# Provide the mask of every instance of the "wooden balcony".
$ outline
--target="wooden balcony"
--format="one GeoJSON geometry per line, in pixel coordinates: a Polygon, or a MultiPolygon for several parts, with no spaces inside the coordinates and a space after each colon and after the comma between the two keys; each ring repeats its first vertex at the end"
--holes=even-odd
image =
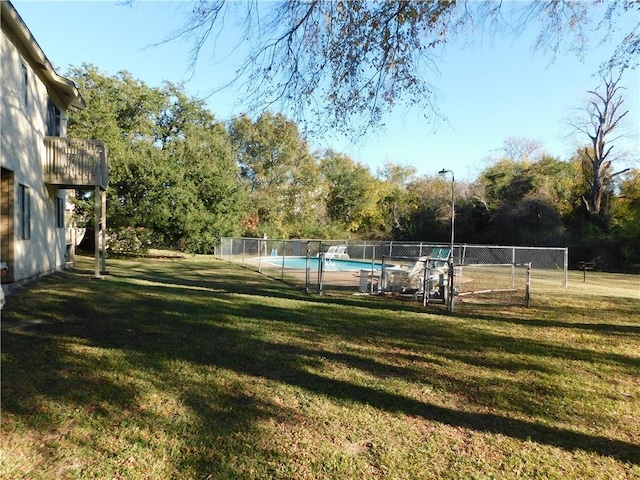
{"type": "Polygon", "coordinates": [[[45,147],[44,172],[45,183],[65,188],[88,188],[98,186],[105,190],[108,183],[108,167],[106,147],[100,140],[89,140],[55,137],[45,137],[44,141],[45,147]]]}

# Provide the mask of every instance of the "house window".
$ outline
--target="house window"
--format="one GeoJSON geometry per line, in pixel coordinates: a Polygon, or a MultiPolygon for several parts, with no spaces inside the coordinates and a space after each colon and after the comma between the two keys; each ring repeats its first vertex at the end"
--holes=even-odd
{"type": "Polygon", "coordinates": [[[18,235],[19,239],[30,239],[31,234],[30,223],[30,216],[31,204],[29,187],[21,184],[20,183],[18,191],[18,235]]]}
{"type": "Polygon", "coordinates": [[[60,120],[61,116],[60,111],[50,99],[48,102],[47,112],[46,135],[51,136],[59,137],[61,128],[60,127],[60,120]]]}
{"type": "Polygon", "coordinates": [[[59,197],[55,197],[55,204],[56,226],[58,228],[65,228],[65,205],[64,198],[59,197]]]}
{"type": "Polygon", "coordinates": [[[25,106],[28,105],[28,78],[29,80],[28,72],[27,68],[25,64],[22,64],[22,87],[23,99],[25,106]]]}

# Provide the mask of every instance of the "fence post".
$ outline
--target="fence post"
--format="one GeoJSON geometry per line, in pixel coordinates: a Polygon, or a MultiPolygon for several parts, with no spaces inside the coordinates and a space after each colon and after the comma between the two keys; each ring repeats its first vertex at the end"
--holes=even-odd
{"type": "Polygon", "coordinates": [[[568,286],[568,248],[565,247],[564,250],[564,266],[563,264],[564,270],[564,285],[566,289],[568,286]]]}
{"type": "Polygon", "coordinates": [[[310,275],[310,241],[307,241],[306,255],[305,268],[305,289],[306,293],[309,293],[310,275]]]}
{"type": "Polygon", "coordinates": [[[318,261],[318,294],[322,296],[323,286],[323,272],[324,260],[325,256],[324,252],[319,252],[318,261]]]}
{"type": "Polygon", "coordinates": [[[454,263],[452,258],[449,262],[449,270],[448,274],[449,278],[449,295],[448,308],[451,313],[453,313],[454,309],[454,263]]]}
{"type": "Polygon", "coordinates": [[[430,275],[430,264],[429,259],[425,260],[423,278],[422,284],[423,286],[423,306],[427,307],[428,303],[428,283],[430,275]]]}
{"type": "Polygon", "coordinates": [[[516,251],[516,247],[512,247],[512,256],[511,265],[512,263],[511,272],[512,288],[515,288],[515,267],[516,251]]]}
{"type": "MultiPolygon", "coordinates": [[[[370,293],[373,294],[374,292],[374,285],[375,267],[375,259],[372,259],[371,264],[371,278],[370,293]]],[[[382,277],[380,277],[378,286],[379,284],[378,290],[380,290],[380,286],[382,281],[382,277]]]]}
{"type": "Polygon", "coordinates": [[[529,308],[530,300],[530,289],[531,267],[531,263],[530,261],[527,265],[526,276],[525,298],[525,306],[529,308]]]}
{"type": "Polygon", "coordinates": [[[242,265],[244,268],[245,264],[245,260],[246,244],[246,239],[242,238],[242,265]]]}
{"type": "Polygon", "coordinates": [[[282,257],[281,277],[281,280],[284,280],[285,259],[285,241],[283,240],[281,245],[282,257]]]}

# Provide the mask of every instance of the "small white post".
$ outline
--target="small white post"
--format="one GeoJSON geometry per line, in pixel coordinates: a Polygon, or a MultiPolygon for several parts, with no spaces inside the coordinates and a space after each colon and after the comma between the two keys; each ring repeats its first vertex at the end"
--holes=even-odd
{"type": "Polygon", "coordinates": [[[100,191],[100,187],[96,185],[94,196],[94,238],[95,246],[94,250],[95,260],[95,268],[94,277],[98,279],[101,278],[100,271],[100,232],[101,210],[100,191]]]}
{"type": "Polygon", "coordinates": [[[512,288],[515,288],[515,262],[516,256],[515,247],[513,247],[512,250],[511,272],[512,288]]]}
{"type": "Polygon", "coordinates": [[[106,202],[106,191],[101,191],[101,225],[102,223],[101,236],[102,240],[101,247],[101,274],[107,274],[106,263],[107,234],[106,202]]]}
{"type": "Polygon", "coordinates": [[[525,306],[529,308],[530,302],[530,291],[531,269],[531,264],[530,262],[526,265],[527,267],[526,274],[526,278],[525,299],[525,306]]]}

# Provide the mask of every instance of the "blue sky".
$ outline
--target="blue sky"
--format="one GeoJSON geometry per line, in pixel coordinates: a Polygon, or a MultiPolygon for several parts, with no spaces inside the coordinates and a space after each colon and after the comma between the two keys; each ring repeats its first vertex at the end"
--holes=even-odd
{"type": "MultiPolygon", "coordinates": [[[[608,58],[615,44],[596,45],[583,63],[572,54],[562,55],[552,64],[548,56],[531,52],[532,34],[517,38],[482,39],[469,46],[462,42],[449,44],[440,52],[439,74],[432,81],[437,90],[437,107],[446,118],[435,130],[424,120],[420,111],[400,108],[385,118],[386,130],[368,135],[355,144],[337,133],[309,139],[313,148],[334,148],[369,166],[374,173],[387,161],[416,167],[419,174],[431,175],[443,168],[453,169],[458,179],[473,180],[487,164],[484,159],[496,151],[507,137],[522,137],[539,141],[547,152],[563,159],[568,159],[580,137],[571,137],[566,123],[573,109],[585,104],[586,92],[600,84],[594,75],[602,61],[608,58]]],[[[214,62],[204,51],[193,73],[188,70],[190,43],[178,40],[154,47],[183,24],[184,12],[178,3],[140,1],[132,6],[111,2],[66,2],[13,0],[14,5],[49,59],[62,75],[70,65],[76,66],[84,62],[93,64],[110,75],[126,69],[136,78],[151,86],[160,86],[162,81],[185,82],[186,91],[193,96],[207,96],[232,73],[241,60],[225,52],[225,40],[219,37],[215,52],[221,59],[214,62]]],[[[626,108],[630,109],[627,136],[615,148],[631,152],[624,166],[637,165],[639,152],[640,71],[626,72],[624,79],[626,108]]],[[[208,106],[218,119],[225,119],[244,110],[236,90],[230,89],[208,97],[208,106]]],[[[631,13],[628,24],[637,21],[631,13]]]]}

